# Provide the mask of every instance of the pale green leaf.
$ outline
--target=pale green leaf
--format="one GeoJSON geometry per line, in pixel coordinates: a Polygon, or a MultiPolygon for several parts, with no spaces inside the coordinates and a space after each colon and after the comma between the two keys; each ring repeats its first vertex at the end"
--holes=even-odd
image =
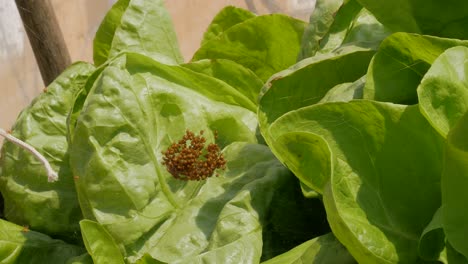
{"type": "Polygon", "coordinates": [[[129,51],[143,54],[163,63],[170,64],[178,64],[184,62],[179,49],[176,34],[168,11],[165,9],[163,0],[119,0],[113,7],[106,16],[97,32],[94,42],[94,60],[96,65],[100,65],[109,59],[124,51],[129,51]]]}
{"type": "Polygon", "coordinates": [[[228,6],[224,8],[216,15],[204,34],[201,44],[202,45],[215,38],[233,26],[249,19],[255,17],[255,14],[247,10],[240,8],[232,6],[228,6]]]}
{"type": "Polygon", "coordinates": [[[0,183],[0,188],[5,204],[5,216],[8,220],[21,225],[28,225],[32,229],[52,235],[58,235],[68,239],[79,239],[79,229],[78,222],[81,218],[81,212],[77,199],[71,170],[68,162],[69,150],[67,139],[67,117],[74,101],[75,96],[83,87],[89,76],[95,70],[92,65],[85,63],[76,63],[69,67],[50,84],[46,91],[40,95],[26,108],[21,113],[12,129],[12,134],[36,148],[51,164],[52,168],[58,172],[59,180],[52,183],[48,182],[46,171],[43,166],[31,153],[9,142],[5,142],[2,151],[0,183]]]}
{"type": "Polygon", "coordinates": [[[438,132],[445,138],[449,131],[461,117],[464,113],[468,111],[468,47],[455,47],[447,50],[436,59],[431,67],[423,78],[420,85],[417,90],[420,103],[420,109],[423,114],[438,132]]]}

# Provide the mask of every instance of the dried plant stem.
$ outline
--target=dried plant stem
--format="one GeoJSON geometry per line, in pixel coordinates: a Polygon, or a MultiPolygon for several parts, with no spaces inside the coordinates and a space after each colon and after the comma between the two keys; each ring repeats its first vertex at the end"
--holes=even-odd
{"type": "Polygon", "coordinates": [[[4,130],[0,128],[0,135],[2,136],[13,143],[25,149],[35,156],[43,165],[45,168],[47,172],[48,180],[49,182],[53,182],[58,180],[58,174],[52,168],[50,164],[45,157],[41,154],[32,146],[11,135],[11,134],[4,130]]]}

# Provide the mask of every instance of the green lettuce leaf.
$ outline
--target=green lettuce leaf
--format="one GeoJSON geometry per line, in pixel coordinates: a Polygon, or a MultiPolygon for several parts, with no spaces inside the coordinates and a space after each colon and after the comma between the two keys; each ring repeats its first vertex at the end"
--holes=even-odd
{"type": "Polygon", "coordinates": [[[208,27],[203,37],[201,44],[202,45],[215,38],[233,26],[243,22],[247,20],[256,16],[255,14],[249,11],[244,9],[231,6],[227,6],[220,11],[214,18],[208,27]]]}
{"type": "Polygon", "coordinates": [[[84,248],[73,245],[71,245],[59,240],[53,239],[41,233],[34,231],[32,231],[22,226],[16,225],[10,222],[0,219],[0,263],[11,264],[21,263],[22,264],[63,263],[67,263],[68,260],[85,252],[84,248]]]}
{"type": "Polygon", "coordinates": [[[423,114],[438,132],[445,138],[449,131],[463,115],[468,109],[468,47],[455,47],[447,50],[436,59],[431,67],[423,78],[420,85],[417,90],[420,103],[420,109],[423,114]]]}
{"type": "Polygon", "coordinates": [[[302,41],[301,48],[298,61],[304,59],[308,57],[312,57],[319,49],[321,40],[328,34],[329,30],[335,19],[336,14],[343,4],[343,0],[316,0],[315,8],[310,17],[309,22],[304,32],[302,41]]]}
{"type": "Polygon", "coordinates": [[[264,81],[268,79],[271,75],[290,66],[295,63],[298,52],[299,54],[301,40],[306,24],[305,22],[283,15],[277,14],[259,16],[246,20],[231,27],[217,37],[205,43],[195,54],[192,61],[204,59],[228,59],[236,62],[251,70],[264,81]]]}
{"type": "Polygon", "coordinates": [[[124,51],[128,51],[140,53],[166,64],[178,64],[184,62],[179,49],[176,35],[169,14],[165,8],[163,0],[119,0],[108,13],[101,24],[95,36],[93,47],[95,64],[99,66],[109,59],[124,51]]]}
{"type": "MultiPolygon", "coordinates": [[[[315,143],[323,141],[318,137],[313,135],[301,133],[294,133],[283,136],[288,130],[281,131],[273,135],[271,129],[272,124],[283,115],[320,102],[324,100],[329,100],[341,98],[346,100],[347,96],[332,94],[334,89],[344,89],[343,83],[356,81],[364,75],[374,52],[372,50],[353,47],[348,47],[336,53],[321,54],[304,60],[289,69],[274,75],[265,85],[261,93],[258,114],[261,131],[267,143],[278,158],[300,179],[303,184],[321,194],[324,186],[329,176],[322,173],[326,163],[304,163],[303,159],[314,155],[326,158],[329,154],[326,145],[315,143]],[[274,144],[276,140],[281,140],[282,144],[274,144]],[[335,88],[340,84],[342,88],[335,88]]],[[[350,85],[357,88],[362,80],[356,82],[356,86],[350,85]]]]}
{"type": "Polygon", "coordinates": [[[466,210],[466,201],[468,198],[468,194],[466,190],[468,186],[468,141],[466,140],[468,131],[468,111],[464,115],[450,131],[447,137],[444,168],[442,179],[442,205],[443,223],[444,231],[449,242],[454,249],[460,253],[466,258],[468,257],[468,246],[466,241],[468,214],[466,210]]]}
{"type": "Polygon", "coordinates": [[[145,254],[145,255],[134,263],[139,264],[167,264],[163,262],[161,262],[155,259],[148,254],[145,254]]]}
{"type": "Polygon", "coordinates": [[[181,65],[197,72],[202,73],[220,80],[231,86],[240,92],[256,105],[258,104],[258,95],[263,85],[262,80],[250,70],[235,62],[223,59],[215,59],[211,60],[202,60],[181,65]]]}
{"type": "Polygon", "coordinates": [[[468,263],[468,259],[453,248],[450,244],[451,243],[447,243],[446,252],[446,259],[445,263],[454,264],[466,264],[468,263]]]}
{"type": "Polygon", "coordinates": [[[332,176],[324,195],[324,200],[330,224],[334,233],[348,249],[358,262],[401,263],[414,263],[418,258],[417,249],[419,237],[435,211],[440,205],[440,180],[442,153],[442,140],[420,114],[417,106],[406,107],[389,104],[380,104],[368,102],[352,102],[346,105],[330,105],[328,109],[321,109],[320,117],[314,118],[324,130],[321,134],[327,138],[334,155],[332,176]],[[398,196],[393,192],[398,189],[398,196]]]}
{"type": "MultiPolygon", "coordinates": [[[[265,252],[269,253],[271,244],[280,237],[267,237],[261,236],[271,213],[269,212],[270,204],[278,204],[272,200],[284,199],[280,194],[284,195],[288,193],[275,191],[296,182],[265,146],[236,143],[227,147],[224,152],[228,162],[226,172],[219,177],[210,179],[204,184],[196,195],[178,212],[174,212],[148,240],[143,249],[160,261],[171,263],[258,263],[265,252]],[[274,197],[277,192],[279,197],[274,197]]],[[[293,221],[288,224],[289,229],[293,229],[298,226],[293,221]]],[[[291,213],[300,214],[294,208],[290,208],[291,213]]],[[[301,226],[306,226],[307,221],[302,221],[301,226]]],[[[307,229],[298,230],[307,233],[307,229]]],[[[317,228],[311,225],[310,229],[317,228]]]]}
{"type": "Polygon", "coordinates": [[[395,33],[384,40],[380,46],[369,67],[366,83],[364,90],[364,98],[373,100],[405,104],[414,104],[418,102],[417,92],[417,88],[423,77],[437,57],[447,49],[456,46],[468,46],[468,41],[464,41],[453,39],[446,39],[430,36],[424,36],[415,34],[401,33],[395,33]]]}
{"type": "Polygon", "coordinates": [[[2,151],[0,183],[0,190],[4,199],[4,215],[8,220],[21,225],[28,225],[32,229],[52,235],[60,235],[65,239],[72,238],[79,238],[78,229],[79,231],[78,221],[82,218],[75,190],[72,173],[68,162],[69,148],[66,135],[67,131],[66,120],[76,94],[82,87],[94,70],[92,65],[85,63],[76,63],[71,66],[52,82],[44,93],[40,95],[26,108],[21,113],[12,129],[11,134],[33,146],[48,159],[53,169],[58,172],[59,180],[53,183],[47,182],[47,174],[41,163],[29,152],[9,142],[4,143],[2,151]]]}
{"type": "Polygon", "coordinates": [[[93,43],[93,59],[96,66],[103,64],[109,57],[109,53],[112,48],[112,42],[116,31],[120,24],[123,15],[129,4],[130,0],[118,0],[107,13],[100,25],[96,33],[93,43]]]}
{"type": "Polygon", "coordinates": [[[305,32],[300,56],[299,60],[315,55],[317,53],[328,53],[344,46],[353,46],[372,49],[376,50],[383,39],[391,33],[391,32],[380,23],[376,19],[370,12],[363,8],[356,0],[344,1],[339,1],[319,0],[315,10],[312,14],[309,25],[305,32]]]}
{"type": "Polygon", "coordinates": [[[430,223],[427,225],[422,234],[419,241],[419,247],[418,245],[419,254],[423,259],[435,261],[439,260],[446,263],[445,239],[445,235],[443,230],[442,215],[442,208],[439,208],[435,213],[430,223]]]}
{"type": "MultiPolygon", "coordinates": [[[[284,195],[289,192],[300,196],[300,189],[294,177],[276,160],[267,147],[242,143],[232,144],[237,141],[255,143],[256,116],[254,112],[256,106],[237,90],[217,79],[190,70],[184,67],[164,65],[141,55],[128,53],[118,57],[105,68],[95,82],[88,95],[77,120],[72,142],[71,159],[82,211],[86,218],[97,222],[109,233],[119,246],[127,261],[133,262],[148,254],[159,261],[187,263],[219,262],[231,259],[233,263],[258,263],[262,257],[262,252],[272,252],[269,248],[262,249],[263,233],[262,227],[268,214],[277,214],[268,207],[275,199],[286,199],[274,193],[294,183],[298,188],[280,192],[284,195]],[[196,132],[202,130],[210,143],[214,140],[213,131],[218,131],[217,143],[224,149],[224,154],[228,162],[226,171],[220,177],[198,182],[187,182],[174,179],[162,165],[162,151],[184,134],[187,128],[196,132]]],[[[304,229],[294,233],[299,238],[292,238],[293,243],[274,251],[281,253],[321,232],[308,232],[304,229]]],[[[308,213],[296,219],[275,223],[277,229],[291,229],[291,224],[309,222],[308,213]]],[[[317,207],[322,207],[320,222],[324,217],[323,206],[319,202],[317,207]]],[[[291,204],[291,209],[301,203],[297,201],[291,204]]],[[[278,236],[269,234],[270,242],[278,236]]],[[[306,211],[301,207],[295,211],[302,212],[306,211]]]]}
{"type": "Polygon", "coordinates": [[[317,195],[306,200],[301,192],[301,187],[296,178],[291,175],[287,182],[276,188],[269,206],[268,213],[262,223],[263,235],[263,245],[261,262],[277,256],[290,250],[306,241],[330,232],[330,228],[326,219],[326,214],[323,202],[317,195]]]}
{"type": "Polygon", "coordinates": [[[308,173],[305,169],[301,177],[309,177],[311,182],[318,181],[325,185],[323,196],[329,222],[335,235],[346,247],[359,263],[414,263],[418,258],[418,242],[421,234],[440,204],[440,177],[442,169],[443,140],[421,115],[417,106],[410,107],[362,100],[347,103],[339,102],[318,104],[286,113],[269,127],[271,135],[282,135],[292,140],[285,141],[281,138],[271,144],[280,150],[287,149],[280,155],[304,155],[302,162],[311,168],[308,173]]]}
{"type": "Polygon", "coordinates": [[[468,39],[468,29],[466,25],[468,22],[468,2],[455,0],[444,1],[430,0],[383,0],[379,1],[369,0],[358,0],[359,3],[371,12],[383,24],[395,32],[407,32],[431,35],[436,36],[463,39],[468,39]]]}
{"type": "Polygon", "coordinates": [[[88,220],[81,220],[80,225],[82,233],[84,243],[88,252],[92,258],[95,264],[105,264],[107,263],[124,264],[124,260],[119,248],[114,241],[110,234],[98,223],[88,220]]]}
{"type": "Polygon", "coordinates": [[[92,257],[87,253],[80,255],[69,259],[66,263],[67,264],[94,264],[92,257]]]}
{"type": "MultiPolygon", "coordinates": [[[[109,157],[124,155],[132,156],[136,153],[147,157],[138,162],[129,161],[131,175],[139,175],[137,182],[150,180],[146,174],[156,173],[161,181],[163,192],[167,192],[169,187],[161,180],[171,180],[171,176],[153,170],[161,170],[155,155],[159,156],[171,143],[182,136],[187,128],[197,132],[208,127],[210,131],[218,130],[219,134],[218,142],[222,147],[233,141],[255,142],[254,132],[256,125],[256,119],[254,113],[241,106],[256,109],[253,104],[235,89],[215,79],[179,66],[169,66],[158,63],[138,54],[127,54],[119,57],[112,65],[105,68],[88,95],[74,132],[73,149],[71,158],[76,176],[83,177],[88,171],[88,162],[96,146],[104,143],[103,138],[110,137],[117,146],[110,148],[109,157]],[[153,145],[158,147],[158,153],[151,150],[153,145]],[[121,149],[122,153],[115,152],[114,148],[121,149]]],[[[102,192],[90,188],[78,193],[94,196],[102,202],[103,207],[114,207],[116,203],[122,206],[135,203],[131,197],[110,200],[101,196],[102,192]]],[[[121,186],[121,189],[139,196],[137,208],[148,201],[159,186],[144,192],[136,191],[131,184],[121,186]]],[[[105,162],[94,165],[106,171],[110,169],[105,162]]],[[[172,194],[168,194],[169,204],[175,205],[176,203],[172,194]]],[[[182,188],[180,181],[173,180],[172,184],[180,185],[174,189],[182,188]]],[[[88,179],[99,181],[100,175],[94,175],[88,179]]],[[[179,195],[181,199],[188,195],[181,189],[179,195]]],[[[206,137],[213,139],[212,133],[207,130],[206,137]]],[[[187,184],[191,188],[195,188],[197,184],[187,184]]],[[[88,212],[83,207],[84,201],[80,201],[83,211],[88,212]]],[[[88,219],[95,219],[90,215],[85,215],[88,219]]]]}
{"type": "Polygon", "coordinates": [[[345,83],[339,84],[335,86],[327,92],[323,98],[318,103],[327,102],[337,102],[341,101],[346,102],[350,101],[354,99],[362,99],[363,95],[363,88],[364,90],[366,76],[364,76],[354,82],[345,83]]]}
{"type": "MultiPolygon", "coordinates": [[[[321,54],[304,60],[287,69],[272,76],[264,86],[260,94],[260,98],[259,117],[261,126],[272,123],[278,118],[284,114],[302,107],[312,105],[318,103],[327,93],[331,89],[337,85],[346,82],[354,82],[365,74],[369,63],[374,53],[372,50],[352,47],[341,50],[336,53],[321,54]]],[[[265,126],[265,131],[261,133],[268,133],[265,126]]]]}
{"type": "Polygon", "coordinates": [[[267,261],[261,263],[264,264],[301,264],[305,263],[314,264],[331,264],[340,263],[344,264],[349,263],[356,263],[356,262],[343,245],[334,237],[332,233],[330,233],[325,235],[315,238],[303,243],[287,252],[267,261]]]}

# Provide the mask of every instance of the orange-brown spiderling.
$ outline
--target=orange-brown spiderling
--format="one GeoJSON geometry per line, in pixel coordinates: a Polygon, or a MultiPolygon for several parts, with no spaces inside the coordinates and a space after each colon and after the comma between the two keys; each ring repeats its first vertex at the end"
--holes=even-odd
{"type": "MultiPolygon", "coordinates": [[[[200,131],[199,135],[196,135],[188,129],[185,135],[177,143],[173,143],[166,151],[162,151],[163,157],[163,165],[165,165],[167,170],[174,178],[182,180],[203,180],[212,176],[217,169],[225,169],[226,161],[220,151],[219,146],[215,143],[211,143],[205,148],[206,139],[203,135],[204,131],[200,131]]],[[[215,131],[215,138],[217,138],[217,132],[215,131]]]]}

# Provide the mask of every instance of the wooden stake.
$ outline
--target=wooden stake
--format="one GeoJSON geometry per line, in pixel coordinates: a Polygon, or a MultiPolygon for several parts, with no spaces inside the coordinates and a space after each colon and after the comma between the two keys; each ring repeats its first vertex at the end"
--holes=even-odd
{"type": "Polygon", "coordinates": [[[45,86],[47,86],[67,67],[71,64],[71,60],[62,34],[52,6],[49,0],[15,0],[19,13],[21,17],[30,42],[45,86]]]}

